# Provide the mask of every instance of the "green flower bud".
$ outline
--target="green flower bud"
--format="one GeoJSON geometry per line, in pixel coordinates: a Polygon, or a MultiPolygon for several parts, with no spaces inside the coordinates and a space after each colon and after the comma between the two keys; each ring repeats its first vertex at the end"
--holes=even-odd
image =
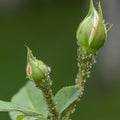
{"type": "Polygon", "coordinates": [[[77,42],[79,46],[95,51],[96,51],[103,46],[107,36],[107,32],[106,27],[104,23],[103,16],[100,3],[99,2],[98,9],[98,13],[96,10],[93,4],[93,0],[91,0],[89,11],[87,15],[84,19],[80,24],[78,28],[76,36],[77,38],[77,42]]]}
{"type": "Polygon", "coordinates": [[[48,66],[40,60],[38,60],[33,56],[32,51],[28,48],[26,49],[28,50],[27,57],[27,65],[26,72],[29,79],[32,80],[37,83],[39,82],[40,83],[44,78],[45,80],[45,78],[50,72],[50,70],[48,66]]]}

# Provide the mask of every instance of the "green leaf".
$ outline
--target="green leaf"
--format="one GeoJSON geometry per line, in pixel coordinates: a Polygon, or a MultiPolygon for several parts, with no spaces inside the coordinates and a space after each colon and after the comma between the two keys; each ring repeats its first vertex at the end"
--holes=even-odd
{"type": "Polygon", "coordinates": [[[45,120],[43,119],[31,117],[29,116],[30,117],[23,115],[19,115],[18,117],[17,115],[17,120],[45,120]]]}
{"type": "Polygon", "coordinates": [[[57,109],[59,113],[61,113],[68,108],[71,104],[77,100],[80,95],[81,90],[80,87],[76,86],[68,86],[70,87],[65,87],[63,88],[59,91],[58,92],[55,96],[55,99],[57,103],[57,109]]]}
{"type": "Polygon", "coordinates": [[[9,114],[11,115],[11,119],[14,120],[47,120],[43,118],[44,119],[36,117],[34,116],[35,117],[30,116],[26,116],[22,114],[19,112],[10,112],[9,114]],[[22,117],[23,115],[23,119],[22,117]],[[18,116],[17,117],[17,115],[18,115],[18,116]]]}
{"type": "MultiPolygon", "coordinates": [[[[43,119],[37,118],[41,120],[42,120],[46,118],[47,118],[49,111],[48,113],[48,108],[46,102],[45,103],[44,97],[42,91],[37,88],[30,80],[28,83],[19,90],[17,94],[14,95],[11,101],[15,103],[23,105],[30,108],[34,111],[42,115],[43,115],[43,119]]],[[[10,112],[9,114],[12,120],[16,120],[17,116],[23,115],[25,115],[20,112],[10,112]]],[[[24,120],[36,120],[35,118],[31,117],[27,118],[24,118],[24,120]]]]}
{"type": "Polygon", "coordinates": [[[22,120],[27,117],[24,115],[19,115],[18,117],[17,115],[17,120],[22,120]]]}
{"type": "Polygon", "coordinates": [[[42,115],[33,110],[29,107],[19,105],[15,103],[10,102],[0,101],[0,111],[5,111],[9,112],[14,111],[18,111],[24,113],[25,115],[32,116],[38,116],[42,115]]]}

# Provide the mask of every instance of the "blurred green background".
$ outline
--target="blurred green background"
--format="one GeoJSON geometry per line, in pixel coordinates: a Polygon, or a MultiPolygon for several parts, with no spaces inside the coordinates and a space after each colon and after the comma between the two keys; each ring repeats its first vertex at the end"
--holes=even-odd
{"type": "MultiPolygon", "coordinates": [[[[30,0],[0,0],[0,64],[0,99],[4,100],[9,101],[13,94],[15,94],[21,86],[25,84],[26,80],[26,75],[25,71],[26,63],[26,49],[24,45],[28,45],[33,51],[34,55],[38,58],[42,60],[50,66],[52,70],[51,76],[53,80],[53,88],[55,93],[64,86],[70,85],[74,84],[74,80],[77,72],[76,52],[77,48],[75,35],[77,27],[80,22],[85,16],[87,13],[89,5],[89,0],[30,0]]],[[[120,8],[119,9],[120,1],[118,0],[108,0],[110,1],[101,0],[104,15],[106,20],[114,25],[112,29],[109,33],[107,41],[104,47],[100,51],[97,58],[97,62],[93,68],[91,78],[87,82],[85,89],[85,92],[80,102],[74,115],[72,116],[73,120],[120,120],[120,76],[119,71],[120,63],[119,65],[120,58],[119,54],[120,44],[119,37],[120,39],[120,23],[119,25],[120,17],[116,14],[119,14],[120,8]]],[[[7,113],[0,113],[0,120],[10,120],[7,113]]],[[[97,6],[98,1],[95,1],[97,6]]]]}

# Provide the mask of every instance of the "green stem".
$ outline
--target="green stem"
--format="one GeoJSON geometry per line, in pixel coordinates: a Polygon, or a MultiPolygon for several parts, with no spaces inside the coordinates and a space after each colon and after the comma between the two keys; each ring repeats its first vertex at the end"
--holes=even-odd
{"type": "Polygon", "coordinates": [[[74,109],[76,105],[74,102],[71,106],[70,104],[70,108],[69,106],[65,112],[64,117],[63,115],[62,120],[69,120],[70,116],[74,111],[76,109],[74,109]]]}
{"type": "Polygon", "coordinates": [[[78,63],[78,73],[75,80],[76,81],[76,85],[78,85],[80,87],[81,91],[79,98],[73,103],[69,109],[67,109],[65,114],[62,120],[69,120],[71,113],[73,113],[75,110],[76,105],[79,101],[82,96],[84,91],[84,87],[86,80],[86,79],[90,77],[91,69],[93,65],[96,61],[96,53],[93,51],[88,49],[82,48],[78,48],[78,55],[77,53],[78,59],[77,57],[78,63]]]}
{"type": "Polygon", "coordinates": [[[79,69],[76,79],[76,84],[79,85],[79,86],[84,88],[84,85],[86,81],[86,79],[90,77],[91,69],[94,63],[96,63],[96,53],[95,52],[88,49],[82,48],[80,49],[79,47],[78,52],[78,60],[77,58],[78,62],[78,71],[79,69]]]}
{"type": "Polygon", "coordinates": [[[58,111],[57,113],[56,105],[53,94],[52,95],[51,81],[49,76],[46,76],[45,80],[43,80],[43,82],[44,86],[38,84],[37,87],[38,87],[42,90],[47,103],[49,110],[49,111],[51,114],[49,117],[53,120],[58,120],[59,118],[58,111]]]}
{"type": "Polygon", "coordinates": [[[69,117],[71,113],[69,109],[68,110],[65,114],[63,118],[62,116],[62,120],[69,120],[69,117]]]}

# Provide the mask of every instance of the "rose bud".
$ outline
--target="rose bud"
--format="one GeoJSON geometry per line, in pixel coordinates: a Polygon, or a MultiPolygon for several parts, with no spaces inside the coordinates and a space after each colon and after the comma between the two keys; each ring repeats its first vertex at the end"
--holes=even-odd
{"type": "Polygon", "coordinates": [[[32,80],[37,83],[39,83],[43,80],[44,80],[47,75],[48,75],[50,71],[48,66],[40,60],[37,60],[33,55],[31,50],[27,47],[28,52],[27,55],[27,66],[26,70],[27,76],[30,80],[32,80]]]}
{"type": "Polygon", "coordinates": [[[80,24],[77,31],[76,35],[77,39],[77,42],[80,47],[84,47],[85,48],[96,52],[96,51],[104,45],[107,35],[107,32],[106,27],[104,23],[103,16],[100,3],[99,2],[98,9],[98,13],[93,4],[93,0],[91,0],[90,5],[89,11],[87,15],[84,19],[80,24]]]}

